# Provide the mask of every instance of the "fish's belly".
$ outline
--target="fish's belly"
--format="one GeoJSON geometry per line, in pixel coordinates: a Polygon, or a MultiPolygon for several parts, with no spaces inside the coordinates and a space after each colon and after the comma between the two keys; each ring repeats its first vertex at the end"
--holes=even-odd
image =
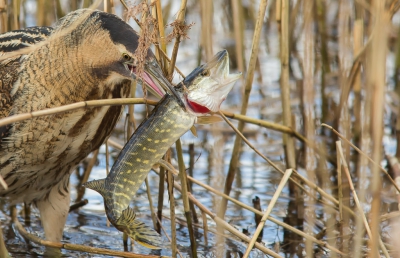
{"type": "Polygon", "coordinates": [[[159,161],[166,152],[176,141],[181,136],[193,126],[196,117],[184,111],[179,107],[174,106],[172,107],[167,107],[162,114],[156,115],[153,119],[149,118],[141,127],[146,126],[144,130],[140,128],[135,133],[124,148],[113,167],[111,172],[106,180],[112,191],[112,200],[113,204],[109,206],[118,209],[114,212],[118,213],[126,208],[145,179],[154,164],[159,161]]]}

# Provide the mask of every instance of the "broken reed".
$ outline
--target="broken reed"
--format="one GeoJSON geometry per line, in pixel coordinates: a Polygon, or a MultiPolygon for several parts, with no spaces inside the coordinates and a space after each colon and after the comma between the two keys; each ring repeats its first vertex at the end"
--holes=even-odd
{"type": "MultiPolygon", "coordinates": [[[[299,175],[295,171],[291,178],[292,189],[298,194],[298,190],[315,189],[316,193],[308,190],[306,197],[308,201],[303,205],[307,214],[315,202],[323,205],[327,215],[326,230],[328,243],[314,238],[311,234],[315,227],[309,217],[304,223],[308,230],[306,234],[278,221],[271,220],[307,240],[305,250],[308,257],[312,256],[311,252],[316,249],[315,245],[323,246],[331,251],[332,256],[345,252],[355,252],[355,257],[362,257],[364,231],[366,226],[363,216],[355,216],[356,220],[354,237],[354,246],[343,246],[334,240],[338,237],[344,237],[335,233],[336,227],[340,214],[338,197],[342,193],[347,200],[340,205],[344,212],[354,219],[353,207],[349,207],[351,198],[360,197],[360,203],[365,203],[365,190],[360,183],[351,188],[351,179],[342,168],[343,178],[337,178],[337,173],[326,168],[327,159],[332,163],[331,155],[320,155],[328,152],[313,140],[319,137],[313,134],[317,108],[313,104],[313,89],[317,84],[322,101],[320,119],[324,122],[333,121],[342,132],[366,153],[373,143],[373,159],[376,165],[382,160],[381,151],[383,121],[382,114],[382,98],[386,84],[385,80],[386,44],[388,33],[385,29],[400,6],[396,1],[376,1],[368,8],[357,1],[340,1],[340,7],[335,0],[317,1],[310,7],[305,6],[311,2],[303,0],[295,3],[287,0],[277,0],[269,6],[269,12],[276,15],[269,15],[265,23],[265,15],[260,12],[266,8],[267,1],[260,1],[256,25],[253,32],[252,49],[245,44],[243,26],[247,15],[242,15],[249,6],[243,6],[239,0],[231,0],[232,13],[238,14],[230,31],[237,41],[236,52],[238,67],[245,69],[246,62],[243,51],[251,54],[245,77],[244,92],[241,115],[224,112],[228,117],[240,119],[239,132],[243,132],[244,123],[250,122],[274,130],[279,130],[288,134],[289,144],[285,140],[286,166],[295,168],[298,164],[293,160],[295,152],[290,139],[294,136],[302,140],[302,144],[307,145],[305,158],[306,177],[299,175]],[[279,28],[280,41],[282,102],[284,115],[283,126],[263,120],[251,118],[245,115],[247,108],[246,100],[250,94],[254,71],[262,69],[257,62],[259,41],[262,37],[261,26],[276,24],[279,28]],[[298,133],[291,124],[292,120],[289,94],[294,92],[290,87],[290,68],[296,60],[299,64],[301,81],[299,81],[303,88],[303,122],[305,137],[298,133]],[[331,99],[326,91],[333,72],[338,72],[339,82],[335,87],[341,91],[339,104],[333,117],[327,110],[331,99]],[[349,188],[347,192],[337,192],[331,188],[336,182],[330,182],[329,178],[344,179],[340,186],[349,188]],[[312,151],[318,155],[318,171],[327,176],[323,178],[313,173],[312,158],[312,151]],[[297,54],[302,35],[306,35],[303,42],[305,54],[301,57],[297,54]],[[349,95],[353,90],[354,96],[354,110],[347,106],[349,95]],[[328,12],[333,12],[340,22],[330,23],[328,12]],[[328,44],[339,44],[338,50],[329,48],[328,44]],[[310,45],[314,42],[312,36],[319,38],[315,46],[310,45]],[[332,37],[333,31],[340,31],[338,37],[332,37]],[[371,126],[374,126],[371,137],[369,133],[371,126]],[[364,92],[365,96],[364,101],[359,97],[364,92]],[[354,122],[350,121],[351,116],[356,117],[354,122]],[[372,124],[369,117],[375,117],[372,124]],[[354,42],[350,39],[354,32],[354,42]],[[352,60],[342,59],[352,56],[352,60]],[[367,87],[360,82],[366,81],[367,87]],[[312,53],[313,49],[321,52],[312,53]],[[315,23],[317,30],[312,29],[315,23]]],[[[354,163],[355,171],[349,171],[359,177],[360,182],[365,181],[368,166],[373,169],[373,190],[374,194],[371,234],[374,239],[379,238],[379,229],[381,211],[379,207],[381,183],[379,179],[382,174],[380,169],[368,162],[364,155],[359,155],[354,163]]],[[[6,8],[8,13],[7,20],[1,12],[1,28],[15,29],[24,25],[23,17],[18,17],[19,9],[23,10],[22,1],[13,1],[13,5],[5,6],[0,0],[0,10],[6,8]]],[[[37,18],[45,24],[50,25],[54,19],[70,11],[60,9],[60,0],[54,1],[37,1],[39,10],[51,10],[37,18]],[[52,15],[52,10],[57,10],[57,15],[52,15]]],[[[212,36],[210,20],[214,11],[208,3],[201,6],[202,14],[200,18],[210,36],[204,39],[201,43],[207,57],[212,50],[210,44],[212,36]]],[[[161,40],[159,58],[164,59],[164,71],[171,71],[167,61],[165,42],[161,40]]],[[[231,161],[231,167],[239,161],[242,138],[237,137],[239,144],[235,144],[233,155],[237,159],[231,161]]],[[[160,1],[151,1],[155,6],[158,25],[163,24],[160,1]]],[[[348,162],[351,156],[349,149],[350,144],[344,144],[345,150],[340,157],[341,162],[348,162]]],[[[371,252],[372,256],[377,254],[379,241],[372,241],[371,252]]],[[[225,192],[229,193],[234,177],[229,176],[225,186],[225,192]]],[[[79,1],[70,1],[71,10],[76,10],[79,1]]],[[[25,114],[23,119],[48,113],[39,113],[25,114]]],[[[324,140],[323,146],[334,146],[334,141],[324,140]]],[[[112,11],[112,1],[106,1],[105,8],[112,11]]],[[[347,219],[343,225],[346,229],[351,226],[352,220],[347,219]]],[[[162,40],[163,26],[158,26],[159,34],[162,40]]],[[[85,0],[82,7],[88,7],[91,3],[85,0]]],[[[168,15],[164,15],[169,20],[174,20],[168,15]]],[[[358,208],[357,214],[364,213],[358,208]]],[[[382,247],[383,255],[388,255],[382,247]]],[[[186,1],[181,1],[182,5],[186,5],[186,1]]],[[[305,196],[300,190],[300,197],[305,196]]],[[[260,211],[252,211],[261,215],[260,211]]],[[[256,13],[253,9],[247,11],[256,13]]],[[[343,164],[339,163],[338,170],[343,164]]]]}

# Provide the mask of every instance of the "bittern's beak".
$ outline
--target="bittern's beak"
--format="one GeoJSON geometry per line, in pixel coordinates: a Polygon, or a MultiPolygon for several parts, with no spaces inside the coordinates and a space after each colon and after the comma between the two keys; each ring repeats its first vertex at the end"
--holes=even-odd
{"type": "Polygon", "coordinates": [[[165,92],[168,92],[174,96],[180,105],[180,106],[184,108],[185,106],[182,99],[179,96],[174,87],[164,76],[161,68],[155,58],[151,58],[150,60],[146,61],[145,66],[145,72],[143,78],[145,81],[150,87],[153,92],[154,93],[160,97],[163,97],[165,94],[165,92]]]}
{"type": "Polygon", "coordinates": [[[219,110],[220,106],[227,96],[236,81],[241,77],[241,73],[230,73],[229,68],[229,56],[227,51],[223,50],[218,53],[207,63],[197,68],[185,78],[184,83],[188,90],[187,91],[186,102],[193,111],[197,113],[217,112],[219,110]]]}

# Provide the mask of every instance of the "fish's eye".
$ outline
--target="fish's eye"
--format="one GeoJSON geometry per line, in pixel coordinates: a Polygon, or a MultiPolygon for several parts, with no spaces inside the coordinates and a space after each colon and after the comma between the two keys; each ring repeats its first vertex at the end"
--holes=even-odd
{"type": "Polygon", "coordinates": [[[131,61],[132,59],[132,57],[126,53],[123,53],[122,56],[125,62],[126,61],[131,61]]]}
{"type": "Polygon", "coordinates": [[[201,74],[203,76],[209,76],[210,75],[210,71],[208,69],[204,70],[201,74]]]}

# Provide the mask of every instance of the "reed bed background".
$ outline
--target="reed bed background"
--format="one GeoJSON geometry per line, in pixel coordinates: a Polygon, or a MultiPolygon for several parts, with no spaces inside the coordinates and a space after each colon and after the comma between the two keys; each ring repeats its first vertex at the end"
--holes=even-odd
{"type": "MultiPolygon", "coordinates": [[[[156,182],[146,181],[148,199],[140,198],[148,204],[154,226],[161,233],[167,216],[170,220],[165,235],[170,235],[171,249],[160,254],[174,256],[247,257],[251,256],[294,257],[400,257],[399,185],[394,184],[400,177],[400,133],[400,121],[396,118],[400,110],[400,64],[399,15],[400,1],[382,0],[317,0],[292,0],[248,1],[234,0],[166,1],[156,0],[127,3],[116,0],[100,0],[97,8],[123,17],[143,36],[155,35],[155,52],[166,74],[175,82],[221,49],[228,49],[231,60],[231,69],[243,72],[243,78],[230,95],[219,114],[226,122],[212,125],[197,126],[199,141],[186,134],[155,169],[158,175],[156,182]],[[257,187],[250,189],[253,200],[239,197],[248,170],[255,176],[271,179],[261,194],[257,187]],[[236,229],[232,211],[237,209],[248,210],[242,228],[236,229]],[[187,241],[183,244],[177,240],[177,223],[187,228],[187,241]],[[210,194],[206,205],[195,193],[199,187],[210,194]],[[206,178],[196,178],[196,166],[206,167],[206,178]],[[269,197],[261,200],[256,194],[269,197]]],[[[0,32],[36,25],[50,25],[70,11],[91,6],[93,1],[0,0],[0,32]]],[[[126,115],[106,144],[105,166],[107,171],[113,158],[108,149],[119,150],[146,114],[146,109],[132,105],[142,103],[144,99],[133,99],[137,93],[142,98],[141,88],[125,101],[90,101],[1,120],[0,125],[31,117],[96,105],[127,104],[126,115]]],[[[49,243],[29,234],[14,217],[15,228],[30,241],[75,251],[67,254],[79,255],[83,252],[138,258],[134,253],[121,253],[122,249],[159,257],[160,253],[111,245],[104,249],[68,243],[49,243]]],[[[85,190],[79,186],[88,179],[98,157],[98,150],[80,166],[82,172],[77,172],[76,204],[70,209],[74,211],[85,204],[85,190]]],[[[7,205],[3,205],[2,227],[8,232],[4,239],[13,255],[15,237],[7,226],[11,221],[7,205]]],[[[28,218],[30,213],[27,205],[17,213],[28,218]]],[[[26,245],[27,256],[38,252],[26,245]]]]}

